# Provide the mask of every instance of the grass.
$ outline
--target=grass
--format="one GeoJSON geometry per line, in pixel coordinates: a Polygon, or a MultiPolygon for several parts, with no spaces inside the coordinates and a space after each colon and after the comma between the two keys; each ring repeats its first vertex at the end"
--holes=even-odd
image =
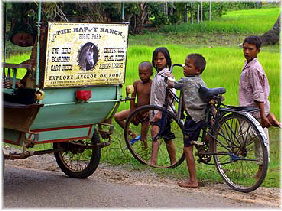
{"type": "MultiPolygon", "coordinates": [[[[16,56],[12,56],[6,59],[6,63],[16,64],[20,64],[20,63],[29,59],[30,58],[30,54],[28,53],[23,53],[21,54],[17,54],[16,56]]],[[[18,69],[17,70],[17,78],[23,78],[24,74],[25,76],[26,70],[25,68],[20,68],[18,69]]],[[[7,70],[6,71],[7,73],[7,70]]],[[[12,75],[12,72],[11,73],[12,75]]]]}
{"type": "MultiPolygon", "coordinates": [[[[123,138],[123,132],[116,128],[119,128],[117,124],[113,123],[116,129],[112,137],[113,142],[110,147],[106,147],[102,149],[102,157],[101,161],[115,165],[121,165],[126,168],[137,171],[148,170],[148,166],[141,164],[136,160],[133,157],[130,153],[126,148],[125,142],[123,138]]],[[[279,148],[280,143],[279,136],[279,129],[271,128],[270,133],[271,145],[270,143],[271,151],[271,155],[267,175],[261,187],[280,187],[280,152],[279,148]]],[[[208,183],[223,183],[221,177],[217,171],[215,166],[211,165],[206,165],[202,163],[196,163],[197,173],[197,177],[201,182],[208,183]]],[[[187,177],[187,167],[185,161],[181,165],[176,168],[172,169],[162,169],[150,168],[150,171],[155,173],[161,177],[168,177],[181,180],[187,177]]],[[[195,156],[195,160],[197,160],[197,156],[195,156]]]]}
{"type": "Polygon", "coordinates": [[[279,15],[279,7],[276,8],[264,9],[254,9],[231,11],[224,15],[220,18],[217,18],[211,21],[206,21],[199,24],[194,23],[194,24],[189,23],[185,23],[177,25],[170,25],[162,27],[159,31],[167,33],[169,32],[186,33],[196,32],[199,33],[244,33],[259,34],[263,33],[271,28],[275,22],[279,15]]]}
{"type": "Polygon", "coordinates": [[[215,19],[210,22],[206,21],[199,24],[184,23],[176,25],[167,25],[160,28],[158,32],[152,32],[142,35],[135,35],[129,36],[129,45],[158,45],[177,44],[190,46],[195,47],[193,46],[227,45],[232,46],[237,45],[243,41],[244,37],[253,34],[260,35],[272,28],[273,25],[277,19],[279,14],[279,6],[274,8],[262,9],[236,10],[228,12],[220,18],[215,19]]]}

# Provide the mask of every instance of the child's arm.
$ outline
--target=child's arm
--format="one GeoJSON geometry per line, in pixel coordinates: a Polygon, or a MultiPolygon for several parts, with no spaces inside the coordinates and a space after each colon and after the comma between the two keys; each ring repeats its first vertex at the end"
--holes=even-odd
{"type": "Polygon", "coordinates": [[[174,88],[179,90],[183,87],[184,83],[183,84],[182,80],[176,81],[172,81],[168,79],[167,82],[167,86],[170,88],[174,88]]]}
{"type": "Polygon", "coordinates": [[[268,119],[265,114],[264,103],[262,102],[255,101],[255,102],[258,106],[260,110],[261,123],[262,127],[267,127],[267,128],[271,126],[271,125],[268,119]]]}
{"type": "Polygon", "coordinates": [[[137,85],[138,81],[135,81],[133,84],[133,88],[134,88],[133,92],[131,96],[131,98],[134,98],[130,100],[130,110],[132,111],[136,109],[135,98],[136,98],[137,90],[137,85]]]}
{"type": "Polygon", "coordinates": [[[264,102],[265,104],[265,92],[263,88],[263,84],[266,79],[266,76],[261,73],[258,69],[254,68],[249,71],[250,84],[252,88],[253,92],[253,97],[254,101],[259,108],[260,109],[260,113],[261,123],[262,127],[270,127],[270,123],[268,119],[266,118],[265,107],[264,102]]]}

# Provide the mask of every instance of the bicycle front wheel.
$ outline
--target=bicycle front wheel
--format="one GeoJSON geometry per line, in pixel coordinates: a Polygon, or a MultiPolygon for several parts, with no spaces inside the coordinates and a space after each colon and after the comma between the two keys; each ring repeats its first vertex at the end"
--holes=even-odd
{"type": "Polygon", "coordinates": [[[229,186],[234,189],[243,192],[249,192],[258,188],[263,181],[266,175],[268,163],[268,155],[266,145],[266,136],[258,121],[248,113],[232,113],[225,116],[220,120],[214,135],[215,139],[214,152],[214,159],[217,169],[222,177],[229,186]]]}
{"type": "Polygon", "coordinates": [[[179,165],[183,162],[184,158],[183,147],[184,146],[182,129],[183,127],[174,114],[161,107],[148,105],[149,106],[143,106],[134,111],[127,119],[126,124],[124,131],[124,137],[128,148],[135,159],[142,163],[153,167],[162,168],[173,168],[179,165]],[[158,121],[154,121],[154,114],[161,113],[162,118],[158,121]]]}

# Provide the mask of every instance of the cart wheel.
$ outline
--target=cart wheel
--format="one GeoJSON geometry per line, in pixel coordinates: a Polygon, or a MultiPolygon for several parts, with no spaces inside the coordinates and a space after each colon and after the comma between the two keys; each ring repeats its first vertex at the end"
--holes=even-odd
{"type": "Polygon", "coordinates": [[[98,147],[93,149],[86,149],[80,145],[85,145],[90,144],[92,145],[100,142],[100,138],[96,129],[91,140],[87,139],[69,142],[65,142],[53,143],[53,149],[59,149],[64,148],[64,152],[56,152],[54,153],[56,161],[63,172],[70,177],[75,178],[86,178],[94,173],[100,161],[101,155],[101,148],[98,147]],[[75,143],[79,144],[77,146],[75,143]]]}

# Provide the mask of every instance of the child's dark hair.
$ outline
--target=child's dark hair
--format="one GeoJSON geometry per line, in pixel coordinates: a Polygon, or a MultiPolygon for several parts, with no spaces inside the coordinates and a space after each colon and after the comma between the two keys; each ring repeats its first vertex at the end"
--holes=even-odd
{"type": "Polygon", "coordinates": [[[148,61],[144,61],[139,64],[139,68],[145,68],[149,71],[150,71],[152,76],[153,72],[153,65],[148,61]]]}
{"type": "Polygon", "coordinates": [[[198,54],[189,54],[187,57],[187,58],[192,59],[194,60],[194,64],[197,69],[201,71],[200,72],[201,74],[204,70],[206,65],[206,61],[204,57],[202,55],[198,54]]]}
{"type": "Polygon", "coordinates": [[[154,62],[155,58],[156,58],[158,53],[160,52],[163,53],[164,57],[166,58],[166,62],[169,68],[171,67],[172,63],[168,49],[164,47],[159,47],[161,48],[156,48],[153,52],[153,56],[152,61],[153,67],[156,68],[156,66],[154,62]]]}
{"type": "Polygon", "coordinates": [[[251,35],[253,36],[249,36],[245,38],[243,44],[246,43],[256,45],[257,49],[260,49],[262,43],[261,39],[257,36],[251,35]]]}

